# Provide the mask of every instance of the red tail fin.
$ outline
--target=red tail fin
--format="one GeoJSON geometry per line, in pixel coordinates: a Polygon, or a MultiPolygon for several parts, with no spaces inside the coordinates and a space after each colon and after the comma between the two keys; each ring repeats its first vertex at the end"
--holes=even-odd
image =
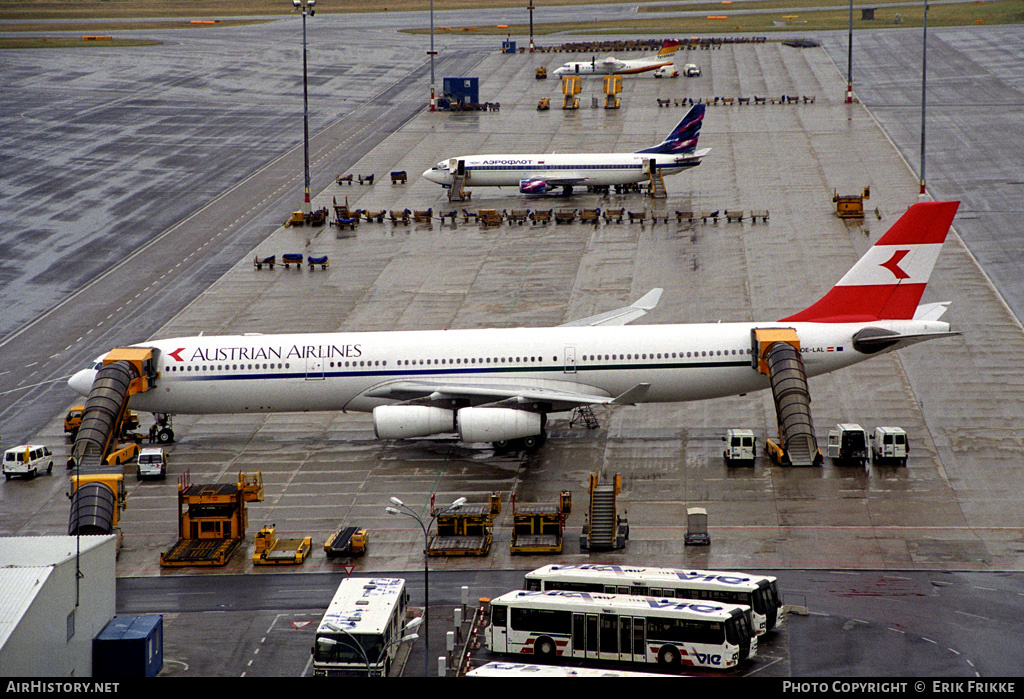
{"type": "Polygon", "coordinates": [[[824,297],[806,309],[781,320],[787,322],[867,322],[883,319],[909,319],[913,317],[960,202],[926,202],[913,205],[824,297]]]}

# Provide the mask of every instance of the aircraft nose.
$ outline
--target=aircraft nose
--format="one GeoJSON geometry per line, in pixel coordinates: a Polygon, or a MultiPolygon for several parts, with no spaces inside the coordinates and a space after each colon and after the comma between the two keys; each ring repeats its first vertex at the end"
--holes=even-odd
{"type": "Polygon", "coordinates": [[[77,393],[83,396],[88,396],[94,383],[95,377],[97,372],[93,369],[84,369],[72,375],[68,382],[69,387],[77,393]]]}

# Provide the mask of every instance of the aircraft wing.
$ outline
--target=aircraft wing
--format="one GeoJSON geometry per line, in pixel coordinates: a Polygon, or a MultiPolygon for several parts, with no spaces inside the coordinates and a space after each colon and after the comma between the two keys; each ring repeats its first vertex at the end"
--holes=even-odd
{"type": "Polygon", "coordinates": [[[439,378],[435,380],[398,380],[380,385],[365,392],[364,396],[405,401],[445,403],[452,400],[468,400],[471,405],[484,405],[516,407],[531,403],[541,403],[553,411],[564,411],[583,405],[630,405],[641,402],[646,396],[651,384],[641,383],[618,396],[611,396],[597,388],[576,383],[547,380],[523,381],[491,380],[480,378],[464,381],[454,378],[439,378]]]}
{"type": "Polygon", "coordinates": [[[614,310],[566,323],[559,327],[606,326],[624,325],[644,315],[657,306],[663,291],[660,287],[650,291],[631,305],[614,310]]]}
{"type": "Polygon", "coordinates": [[[583,184],[589,179],[581,173],[569,173],[555,178],[550,178],[542,176],[538,176],[532,179],[542,180],[550,186],[574,186],[583,184]]]}
{"type": "Polygon", "coordinates": [[[600,61],[599,63],[602,67],[610,69],[620,69],[626,66],[625,62],[612,56],[608,56],[600,61]]]}

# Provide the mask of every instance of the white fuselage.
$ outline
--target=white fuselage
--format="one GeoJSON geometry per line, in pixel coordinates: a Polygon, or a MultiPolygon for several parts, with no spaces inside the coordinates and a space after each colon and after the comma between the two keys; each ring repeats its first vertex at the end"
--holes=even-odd
{"type": "Polygon", "coordinates": [[[557,77],[577,76],[588,77],[612,75],[629,75],[652,71],[664,66],[670,66],[674,64],[671,57],[656,57],[644,59],[618,60],[613,57],[607,59],[569,62],[552,72],[557,77]]]}
{"type": "MultiPolygon", "coordinates": [[[[395,382],[421,381],[494,387],[507,386],[510,397],[523,385],[613,398],[640,384],[651,384],[642,402],[680,402],[740,394],[766,388],[769,380],[751,366],[751,332],[753,328],[793,327],[799,335],[807,376],[824,374],[869,358],[853,348],[852,335],[868,326],[908,333],[940,333],[948,331],[948,324],[936,321],[891,320],[868,323],[728,323],[714,324],[575,327],[191,337],[160,340],[143,344],[156,349],[158,380],[152,390],[132,396],[131,408],[158,413],[183,414],[300,411],[370,411],[376,406],[398,401],[367,395],[395,382]]],[[[69,383],[77,391],[87,395],[95,375],[95,367],[78,372],[69,383]]]]}
{"type": "Polygon", "coordinates": [[[429,181],[450,187],[457,172],[465,173],[465,186],[519,186],[523,180],[542,180],[554,183],[569,182],[578,186],[610,186],[639,183],[649,180],[649,168],[644,163],[649,160],[661,175],[671,175],[696,166],[711,149],[702,149],[690,154],[635,153],[513,154],[473,155],[457,157],[442,161],[422,174],[429,181]]]}

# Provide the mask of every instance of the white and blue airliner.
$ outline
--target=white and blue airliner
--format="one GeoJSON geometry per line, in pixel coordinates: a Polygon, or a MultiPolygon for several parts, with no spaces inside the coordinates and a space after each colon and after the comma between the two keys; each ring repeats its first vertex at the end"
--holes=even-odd
{"type": "Polygon", "coordinates": [[[705,105],[699,104],[692,107],[661,144],[632,153],[508,154],[469,155],[442,160],[422,174],[425,179],[448,188],[452,187],[458,177],[463,177],[465,187],[517,186],[523,194],[543,194],[555,188],[568,196],[576,186],[605,187],[642,183],[650,180],[653,174],[670,175],[698,166],[711,148],[697,149],[699,134],[705,113],[705,105]]]}

